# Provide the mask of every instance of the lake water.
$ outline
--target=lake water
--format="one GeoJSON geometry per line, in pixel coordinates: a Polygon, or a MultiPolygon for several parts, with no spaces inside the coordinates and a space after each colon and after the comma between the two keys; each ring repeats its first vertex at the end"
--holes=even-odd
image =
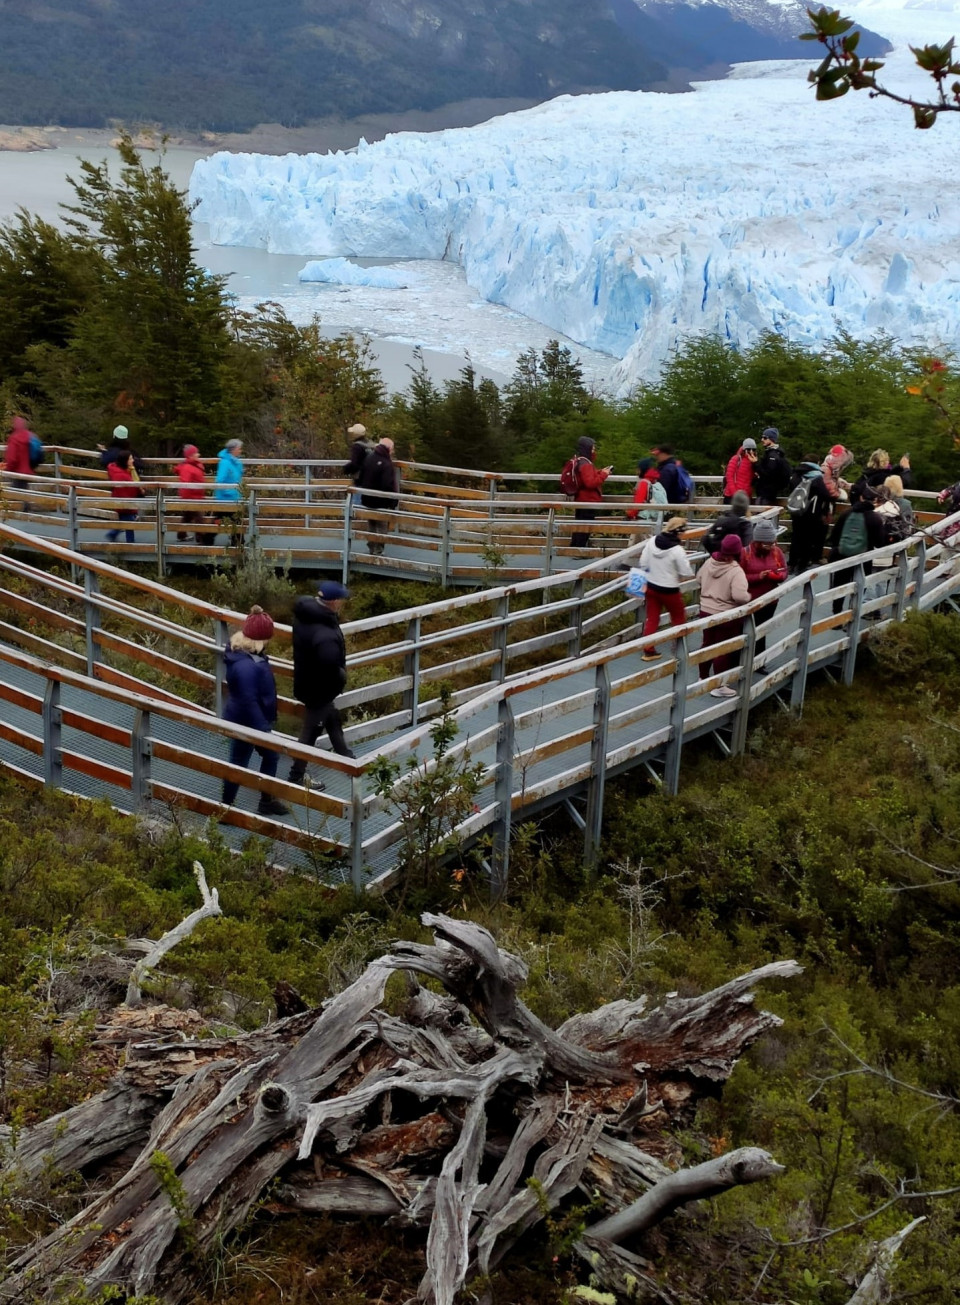
{"type": "MultiPolygon", "coordinates": [[[[531,347],[541,349],[558,333],[507,308],[487,303],[468,287],[460,267],[448,263],[404,262],[410,283],[405,291],[300,283],[297,275],[310,255],[279,255],[252,248],[212,245],[205,224],[194,224],[197,259],[212,272],[228,276],[230,289],[245,308],[267,299],[280,302],[292,321],[302,324],[319,314],[325,334],[350,332],[367,335],[388,389],[401,390],[408,384],[415,345],[422,348],[426,364],[437,384],[457,376],[468,356],[479,377],[489,377],[502,386],[512,375],[518,355],[531,347]]],[[[8,221],[20,206],[54,224],[61,220],[60,206],[76,199],[67,177],[78,177],[80,160],[95,162],[117,157],[111,150],[95,146],[83,147],[79,145],[29,153],[0,152],[0,221],[8,221]]],[[[587,382],[602,389],[615,360],[560,338],[581,362],[587,382]]],[[[170,147],[164,165],[175,184],[186,190],[194,163],[208,152],[170,147]]]]}

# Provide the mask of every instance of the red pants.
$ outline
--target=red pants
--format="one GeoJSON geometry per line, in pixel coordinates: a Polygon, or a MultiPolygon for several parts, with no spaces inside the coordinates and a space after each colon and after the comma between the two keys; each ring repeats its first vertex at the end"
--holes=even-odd
{"type": "Polygon", "coordinates": [[[667,591],[654,589],[648,582],[645,596],[646,606],[646,613],[643,631],[644,635],[652,634],[658,630],[662,611],[667,610],[672,625],[684,624],[687,618],[683,596],[679,591],[667,591]]]}
{"type": "MultiPolygon", "coordinates": [[[[741,617],[730,621],[724,622],[704,631],[702,647],[714,645],[735,637],[742,632],[745,618],[741,617]]],[[[699,666],[699,679],[706,679],[713,673],[720,673],[737,665],[739,660],[740,653],[736,651],[718,656],[701,662],[699,666]]]]}

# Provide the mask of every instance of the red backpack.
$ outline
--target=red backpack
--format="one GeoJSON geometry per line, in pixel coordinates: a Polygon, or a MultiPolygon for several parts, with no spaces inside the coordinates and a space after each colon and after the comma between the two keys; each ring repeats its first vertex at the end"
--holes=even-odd
{"type": "Polygon", "coordinates": [[[559,484],[561,492],[569,497],[574,497],[581,487],[578,469],[580,457],[574,455],[564,466],[560,474],[559,484]]]}

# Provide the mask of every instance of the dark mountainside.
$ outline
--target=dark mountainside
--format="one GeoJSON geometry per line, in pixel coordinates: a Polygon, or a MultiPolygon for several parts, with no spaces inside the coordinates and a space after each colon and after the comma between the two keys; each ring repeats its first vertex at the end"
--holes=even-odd
{"type": "Polygon", "coordinates": [[[568,92],[678,86],[685,75],[736,59],[801,57],[804,51],[794,38],[806,26],[802,6],[786,12],[761,0],[732,0],[731,5],[691,5],[629,0],[429,0],[279,0],[270,5],[247,0],[57,0],[39,6],[28,0],[0,0],[0,122],[104,128],[112,122],[150,122],[188,130],[245,130],[265,121],[296,127],[320,118],[432,108],[471,97],[519,97],[545,99],[568,92]]]}

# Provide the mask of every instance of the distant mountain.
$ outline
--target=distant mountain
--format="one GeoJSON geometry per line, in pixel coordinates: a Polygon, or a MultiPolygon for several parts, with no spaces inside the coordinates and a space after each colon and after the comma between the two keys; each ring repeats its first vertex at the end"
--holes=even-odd
{"type": "Polygon", "coordinates": [[[426,109],[472,97],[550,98],[561,93],[589,89],[637,89],[670,83],[673,69],[696,70],[732,60],[803,55],[794,37],[804,26],[802,5],[764,0],[676,4],[659,0],[113,0],[0,0],[0,122],[104,127],[111,121],[160,123],[170,128],[240,130],[271,120],[294,126],[322,117],[426,109]]]}

